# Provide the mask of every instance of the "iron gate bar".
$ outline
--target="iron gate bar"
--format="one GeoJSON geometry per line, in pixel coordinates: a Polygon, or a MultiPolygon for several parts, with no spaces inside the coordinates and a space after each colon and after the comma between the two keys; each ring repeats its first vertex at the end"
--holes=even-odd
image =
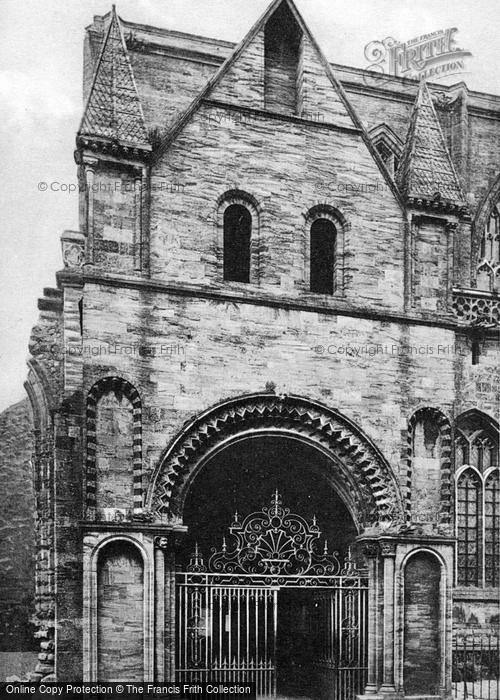
{"type": "Polygon", "coordinates": [[[277,687],[276,660],[277,648],[278,594],[281,589],[306,590],[323,597],[324,628],[322,632],[323,654],[313,667],[322,672],[324,681],[339,700],[349,700],[362,691],[366,682],[367,668],[366,634],[368,581],[364,576],[308,577],[271,577],[260,575],[232,576],[204,573],[180,572],[176,575],[178,595],[178,649],[182,650],[176,669],[177,681],[188,683],[206,681],[229,682],[256,682],[258,698],[276,698],[277,687]],[[205,608],[200,608],[200,600],[205,600],[205,608]]]}
{"type": "Polygon", "coordinates": [[[221,551],[214,550],[206,566],[197,545],[186,570],[176,573],[177,607],[177,681],[189,683],[204,681],[231,681],[256,682],[258,697],[277,697],[277,674],[278,594],[281,589],[306,590],[320,598],[320,617],[314,633],[321,635],[322,659],[310,663],[321,670],[320,680],[338,700],[349,700],[363,691],[367,674],[367,609],[368,575],[365,570],[359,570],[349,556],[342,568],[337,552],[329,553],[326,540],[319,554],[317,547],[321,534],[315,518],[309,523],[283,506],[280,494],[276,491],[271,500],[271,505],[242,519],[236,513],[229,530],[235,546],[229,549],[224,538],[221,551]]]}

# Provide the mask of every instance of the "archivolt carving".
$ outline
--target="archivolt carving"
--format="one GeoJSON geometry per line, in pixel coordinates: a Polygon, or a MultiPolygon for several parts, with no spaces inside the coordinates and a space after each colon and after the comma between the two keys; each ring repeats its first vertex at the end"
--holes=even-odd
{"type": "Polygon", "coordinates": [[[181,518],[186,486],[202,462],[216,447],[234,436],[254,430],[267,430],[301,437],[332,454],[332,477],[348,488],[359,525],[365,527],[380,522],[387,526],[403,524],[403,511],[398,487],[391,468],[379,451],[359,429],[341,414],[313,401],[293,396],[284,397],[260,393],[228,401],[208,411],[189,423],[168,448],[155,473],[147,500],[160,519],[168,515],[181,518]]]}

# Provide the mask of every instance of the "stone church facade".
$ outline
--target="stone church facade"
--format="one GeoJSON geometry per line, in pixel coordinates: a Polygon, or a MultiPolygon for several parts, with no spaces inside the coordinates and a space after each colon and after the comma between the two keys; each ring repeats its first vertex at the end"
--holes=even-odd
{"type": "Polygon", "coordinates": [[[84,50],[84,111],[74,150],[80,186],[80,229],[62,233],[63,267],[39,303],[40,319],[32,334],[27,388],[34,420],[34,472],[37,513],[36,614],[41,651],[34,678],[66,680],[252,680],[263,696],[316,693],[317,697],[451,695],[453,636],[470,628],[490,633],[498,629],[499,558],[498,369],[500,190],[500,97],[472,92],[462,83],[449,88],[397,78],[376,81],[366,71],[329,64],[291,0],[275,0],[239,45],[126,22],[113,11],[87,27],[84,50]]]}

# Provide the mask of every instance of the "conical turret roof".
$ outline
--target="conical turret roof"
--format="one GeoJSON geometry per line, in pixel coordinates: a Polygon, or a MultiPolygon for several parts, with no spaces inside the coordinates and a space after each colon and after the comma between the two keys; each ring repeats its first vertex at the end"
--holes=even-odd
{"type": "Polygon", "coordinates": [[[118,16],[113,5],[110,21],[97,64],[92,85],[78,133],[78,137],[88,137],[92,139],[107,140],[126,146],[150,150],[142,109],[128,53],[118,16]]]}
{"type": "Polygon", "coordinates": [[[461,209],[467,205],[447,147],[445,139],[434,107],[431,95],[425,81],[422,80],[413,109],[406,141],[396,179],[400,190],[409,204],[417,204],[423,207],[461,209]]]}

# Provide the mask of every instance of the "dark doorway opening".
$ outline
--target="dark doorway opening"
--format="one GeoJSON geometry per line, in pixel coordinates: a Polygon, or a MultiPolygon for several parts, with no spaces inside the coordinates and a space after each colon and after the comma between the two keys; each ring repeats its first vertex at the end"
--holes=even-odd
{"type": "Polygon", "coordinates": [[[269,435],[255,435],[230,444],[207,462],[196,476],[189,489],[183,509],[183,522],[189,529],[179,561],[181,568],[187,563],[196,543],[207,560],[213,547],[219,548],[235,513],[245,516],[268,504],[273,493],[278,489],[286,506],[310,521],[314,516],[331,550],[337,550],[342,562],[357,534],[356,526],[349,511],[337,493],[330,478],[332,467],[330,459],[315,447],[294,438],[269,435]]]}
{"type": "Polygon", "coordinates": [[[278,598],[277,669],[277,691],[278,697],[293,698],[317,698],[319,691],[315,676],[315,662],[319,657],[322,651],[318,647],[319,641],[314,599],[312,590],[288,589],[284,588],[279,591],[278,598]]]}

